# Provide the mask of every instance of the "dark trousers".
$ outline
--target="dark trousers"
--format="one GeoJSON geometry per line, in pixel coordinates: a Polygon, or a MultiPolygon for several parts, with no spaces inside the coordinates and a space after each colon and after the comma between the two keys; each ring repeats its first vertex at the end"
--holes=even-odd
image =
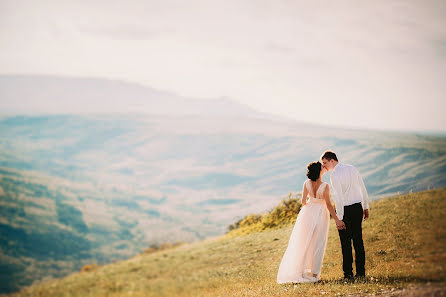
{"type": "Polygon", "coordinates": [[[344,207],[344,213],[343,220],[347,228],[343,230],[338,230],[340,238],[343,258],[343,267],[344,277],[349,277],[353,276],[353,270],[352,266],[353,262],[352,251],[352,240],[355,251],[355,256],[356,272],[357,276],[365,276],[365,254],[362,236],[362,231],[363,209],[361,203],[355,203],[355,204],[344,207]]]}

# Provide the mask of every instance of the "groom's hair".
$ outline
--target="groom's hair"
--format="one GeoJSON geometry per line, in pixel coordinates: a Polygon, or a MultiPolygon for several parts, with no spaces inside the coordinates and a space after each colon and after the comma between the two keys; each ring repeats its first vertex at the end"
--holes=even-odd
{"type": "Polygon", "coordinates": [[[331,151],[327,151],[325,152],[324,152],[321,158],[322,159],[320,160],[325,159],[329,161],[333,159],[333,160],[338,161],[337,157],[335,153],[331,151]]]}

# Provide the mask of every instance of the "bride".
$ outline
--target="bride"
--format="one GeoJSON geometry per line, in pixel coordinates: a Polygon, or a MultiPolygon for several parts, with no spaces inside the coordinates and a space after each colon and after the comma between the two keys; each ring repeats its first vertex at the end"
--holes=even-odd
{"type": "Polygon", "coordinates": [[[327,171],[322,166],[320,162],[312,162],[307,167],[307,176],[309,179],[305,181],[303,187],[302,202],[303,206],[298,216],[290,237],[288,245],[279,267],[277,278],[277,283],[290,283],[317,282],[320,278],[322,262],[326,247],[328,234],[330,213],[335,220],[337,226],[342,226],[343,222],[338,219],[331,204],[328,184],[322,181],[322,175],[327,171]],[[307,195],[309,198],[307,202],[307,195]]]}

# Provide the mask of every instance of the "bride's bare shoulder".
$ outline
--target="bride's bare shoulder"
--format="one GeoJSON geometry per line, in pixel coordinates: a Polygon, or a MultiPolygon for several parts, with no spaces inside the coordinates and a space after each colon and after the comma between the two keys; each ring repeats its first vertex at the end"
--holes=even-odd
{"type": "Polygon", "coordinates": [[[325,191],[330,191],[330,184],[325,182],[325,191]]]}

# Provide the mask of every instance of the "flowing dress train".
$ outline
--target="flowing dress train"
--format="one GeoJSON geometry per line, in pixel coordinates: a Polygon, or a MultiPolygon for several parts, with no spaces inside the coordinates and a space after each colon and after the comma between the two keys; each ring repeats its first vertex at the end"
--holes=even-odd
{"type": "Polygon", "coordinates": [[[326,247],[329,227],[330,215],[323,197],[323,193],[328,184],[324,182],[318,188],[315,195],[312,194],[313,191],[310,179],[303,184],[308,189],[309,195],[309,199],[306,205],[301,208],[291,234],[288,245],[280,264],[277,276],[277,283],[288,283],[313,282],[320,279],[322,263],[326,247]]]}

